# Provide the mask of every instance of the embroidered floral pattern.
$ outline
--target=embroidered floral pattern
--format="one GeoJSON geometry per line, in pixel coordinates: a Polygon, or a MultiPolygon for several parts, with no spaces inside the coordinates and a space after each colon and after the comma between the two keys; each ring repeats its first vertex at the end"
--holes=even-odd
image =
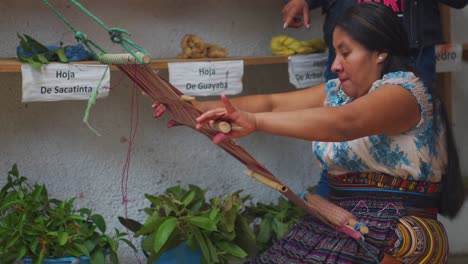
{"type": "MultiPolygon", "coordinates": [[[[314,142],[313,146],[315,155],[323,167],[331,173],[338,173],[362,171],[374,171],[386,173],[407,179],[416,180],[439,181],[446,165],[446,152],[445,129],[438,111],[434,116],[434,109],[440,109],[439,103],[434,101],[428,88],[412,72],[394,72],[385,75],[382,79],[375,82],[369,91],[369,93],[386,84],[398,85],[411,92],[419,104],[421,112],[421,119],[417,126],[401,135],[391,136],[382,134],[365,137],[346,142],[314,142]]],[[[338,107],[351,102],[353,98],[345,94],[341,88],[341,83],[337,78],[328,82],[325,89],[327,95],[323,106],[332,107],[338,107]]]]}

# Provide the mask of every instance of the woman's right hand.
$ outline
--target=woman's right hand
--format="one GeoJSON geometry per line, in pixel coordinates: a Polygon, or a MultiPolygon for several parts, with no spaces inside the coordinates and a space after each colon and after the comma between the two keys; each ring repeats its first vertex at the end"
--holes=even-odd
{"type": "Polygon", "coordinates": [[[250,134],[256,130],[256,119],[254,114],[248,112],[244,112],[239,110],[234,107],[226,96],[222,95],[221,100],[224,105],[224,108],[217,108],[209,110],[200,115],[196,120],[197,122],[196,129],[201,130],[204,126],[208,126],[210,121],[224,121],[228,122],[233,126],[237,127],[242,129],[231,130],[229,133],[218,133],[213,139],[214,144],[218,144],[223,141],[230,138],[236,138],[243,137],[250,134]]]}

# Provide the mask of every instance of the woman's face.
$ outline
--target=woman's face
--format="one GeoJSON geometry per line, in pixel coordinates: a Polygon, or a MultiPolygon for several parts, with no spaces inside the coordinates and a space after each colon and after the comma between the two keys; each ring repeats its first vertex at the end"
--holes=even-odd
{"type": "Polygon", "coordinates": [[[386,58],[388,54],[368,50],[358,42],[351,38],[349,34],[344,31],[341,27],[336,27],[333,33],[333,45],[337,54],[331,67],[332,71],[338,74],[338,77],[341,82],[343,91],[350,97],[357,98],[363,95],[367,94],[372,85],[372,83],[380,78],[382,69],[383,62],[386,58]]]}

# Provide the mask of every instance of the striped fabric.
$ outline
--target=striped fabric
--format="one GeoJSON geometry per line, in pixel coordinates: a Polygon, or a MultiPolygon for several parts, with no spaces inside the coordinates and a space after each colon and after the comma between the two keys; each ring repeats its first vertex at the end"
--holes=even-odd
{"type": "Polygon", "coordinates": [[[448,249],[448,239],[444,228],[440,222],[436,220],[411,216],[405,216],[400,219],[395,232],[397,239],[390,254],[395,257],[403,263],[416,264],[443,263],[447,263],[448,249]]]}
{"type": "Polygon", "coordinates": [[[393,255],[404,263],[446,263],[448,248],[447,236],[441,223],[436,220],[437,209],[434,207],[437,201],[437,193],[433,191],[439,189],[438,185],[396,181],[391,176],[383,175],[357,174],[346,177],[330,178],[330,201],[352,213],[357,220],[365,224],[369,229],[369,233],[365,235],[363,241],[355,240],[339,232],[310,216],[305,217],[270,248],[255,259],[246,262],[251,264],[264,263],[282,263],[286,264],[303,263],[337,263],[341,264],[364,263],[380,263],[385,254],[393,255]],[[396,192],[379,192],[388,188],[396,192]],[[355,182],[360,179],[371,179],[371,181],[355,182]],[[389,185],[382,188],[375,185],[389,185]],[[403,185],[409,192],[403,191],[403,185]],[[415,195],[419,190],[421,195],[415,195]]]}
{"type": "Polygon", "coordinates": [[[394,239],[394,230],[398,224],[398,220],[405,211],[401,201],[392,199],[386,196],[378,196],[366,194],[366,197],[362,196],[357,198],[336,196],[332,193],[329,199],[334,203],[349,211],[355,215],[357,219],[365,224],[369,228],[369,232],[365,237],[365,241],[359,241],[352,238],[339,232],[310,216],[305,217],[270,248],[256,259],[252,260],[246,263],[282,263],[286,264],[299,263],[336,263],[343,264],[358,263],[371,264],[380,263],[387,249],[393,245],[394,239]]]}

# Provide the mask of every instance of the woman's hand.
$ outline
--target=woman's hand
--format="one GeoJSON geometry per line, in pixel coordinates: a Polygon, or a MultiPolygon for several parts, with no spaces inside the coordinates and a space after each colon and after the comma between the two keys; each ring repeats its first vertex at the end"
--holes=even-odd
{"type": "Polygon", "coordinates": [[[154,117],[157,118],[161,117],[166,111],[167,110],[164,105],[159,102],[160,101],[156,101],[152,104],[152,108],[154,109],[154,117]]]}
{"type": "Polygon", "coordinates": [[[282,15],[284,23],[284,28],[289,27],[298,28],[304,25],[308,30],[310,21],[309,14],[309,8],[308,4],[306,0],[290,0],[284,7],[282,10],[282,15]]]}
{"type": "Polygon", "coordinates": [[[214,144],[218,144],[223,141],[230,138],[237,138],[242,137],[248,135],[256,130],[256,119],[254,114],[246,112],[240,111],[232,106],[232,105],[226,96],[222,95],[220,100],[224,103],[224,108],[216,108],[205,112],[196,119],[197,122],[196,127],[197,130],[201,130],[205,126],[209,125],[209,121],[225,121],[229,122],[232,126],[241,127],[242,129],[231,130],[231,132],[227,133],[218,133],[213,139],[214,144]]]}

